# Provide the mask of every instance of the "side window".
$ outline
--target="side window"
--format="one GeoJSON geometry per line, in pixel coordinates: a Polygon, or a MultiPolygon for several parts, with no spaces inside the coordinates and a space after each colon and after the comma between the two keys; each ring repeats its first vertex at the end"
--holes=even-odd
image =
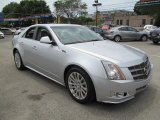
{"type": "Polygon", "coordinates": [[[129,27],[128,26],[128,31],[137,32],[137,30],[133,28],[129,27]]]}
{"type": "Polygon", "coordinates": [[[25,38],[34,39],[34,35],[36,30],[36,27],[32,27],[34,28],[30,28],[27,32],[26,31],[25,38]]]}
{"type": "Polygon", "coordinates": [[[45,28],[41,27],[39,27],[38,30],[36,37],[36,40],[40,41],[41,38],[47,36],[51,39],[49,40],[53,40],[51,35],[49,31],[45,28]]]}
{"type": "Polygon", "coordinates": [[[121,31],[127,31],[127,28],[126,27],[122,27],[117,30],[121,31]]]}

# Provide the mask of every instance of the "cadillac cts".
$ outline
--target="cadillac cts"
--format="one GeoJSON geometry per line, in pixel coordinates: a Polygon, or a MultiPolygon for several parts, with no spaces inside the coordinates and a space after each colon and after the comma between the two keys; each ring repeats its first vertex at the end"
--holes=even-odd
{"type": "Polygon", "coordinates": [[[18,70],[23,70],[24,68],[28,68],[54,81],[67,87],[71,95],[77,102],[82,103],[86,103],[91,102],[94,100],[107,103],[121,103],[129,100],[135,97],[136,93],[137,93],[143,90],[148,86],[151,79],[152,67],[149,60],[148,56],[143,52],[138,49],[128,46],[121,45],[107,40],[103,40],[101,36],[97,34],[85,27],[79,25],[49,24],[38,24],[29,27],[25,30],[19,35],[14,37],[12,42],[13,46],[13,52],[15,64],[18,70]]]}

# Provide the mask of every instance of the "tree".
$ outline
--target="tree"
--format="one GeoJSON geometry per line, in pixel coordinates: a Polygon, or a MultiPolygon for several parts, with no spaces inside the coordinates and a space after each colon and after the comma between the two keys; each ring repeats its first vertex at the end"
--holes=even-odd
{"type": "Polygon", "coordinates": [[[11,2],[11,3],[5,6],[2,10],[3,14],[4,12],[4,17],[7,18],[12,18],[13,16],[13,18],[17,17],[17,13],[16,15],[17,11],[18,6],[19,8],[19,4],[15,2],[11,2]]]}
{"type": "Polygon", "coordinates": [[[59,15],[67,17],[69,20],[70,23],[70,19],[73,18],[74,18],[85,15],[87,14],[86,9],[87,11],[87,5],[86,3],[82,3],[82,1],[80,0],[59,0],[55,2],[54,5],[56,14],[59,15]]]}
{"type": "Polygon", "coordinates": [[[42,14],[51,13],[49,7],[44,0],[22,0],[19,4],[15,2],[12,2],[4,7],[2,11],[4,13],[5,17],[9,18],[10,17],[16,18],[19,17],[24,17],[36,14],[42,14]]]}
{"type": "Polygon", "coordinates": [[[158,0],[157,2],[143,3],[137,2],[134,7],[134,12],[138,14],[139,15],[150,15],[154,17],[155,19],[155,25],[160,26],[160,20],[159,22],[160,18],[160,3],[158,0]]]}
{"type": "Polygon", "coordinates": [[[18,12],[22,14],[20,15],[29,16],[27,15],[42,14],[51,13],[51,12],[49,8],[49,6],[47,6],[46,2],[43,0],[22,0],[19,5],[18,12]]]}

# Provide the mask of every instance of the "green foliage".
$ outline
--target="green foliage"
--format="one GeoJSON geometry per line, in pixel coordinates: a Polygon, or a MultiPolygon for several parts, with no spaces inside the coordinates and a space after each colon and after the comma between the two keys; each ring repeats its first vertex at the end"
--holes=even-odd
{"type": "Polygon", "coordinates": [[[18,15],[13,13],[17,13],[17,9],[19,6],[19,4],[15,2],[11,2],[11,3],[5,6],[2,11],[4,14],[6,18],[13,17],[18,17],[16,16],[18,15]]]}
{"type": "Polygon", "coordinates": [[[1,22],[0,25],[2,27],[9,27],[9,22],[1,22]]]}
{"type": "Polygon", "coordinates": [[[159,13],[156,17],[155,24],[156,26],[160,27],[160,15],[159,13]]]}
{"type": "Polygon", "coordinates": [[[58,15],[64,16],[70,19],[73,18],[74,18],[85,15],[87,14],[86,9],[87,11],[87,5],[86,3],[82,3],[82,1],[80,0],[59,0],[55,2],[54,5],[57,16],[58,15]]]}
{"type": "Polygon", "coordinates": [[[149,2],[151,3],[143,3],[137,2],[134,7],[134,12],[138,14],[139,15],[155,15],[160,14],[160,2],[155,3],[149,2]]]}
{"type": "Polygon", "coordinates": [[[23,17],[32,15],[37,14],[42,14],[51,13],[49,7],[44,0],[22,0],[19,4],[15,2],[12,2],[4,7],[2,11],[4,14],[6,18],[12,17],[16,18],[14,17],[23,17]]]}

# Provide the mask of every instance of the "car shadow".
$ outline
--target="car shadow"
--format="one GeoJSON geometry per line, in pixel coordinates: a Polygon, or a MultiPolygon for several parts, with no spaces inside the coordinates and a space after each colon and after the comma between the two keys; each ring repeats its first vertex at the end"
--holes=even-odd
{"type": "Polygon", "coordinates": [[[155,96],[156,96],[156,89],[151,86],[144,91],[138,94],[137,94],[135,98],[129,101],[123,103],[117,104],[111,104],[95,102],[94,104],[90,104],[89,106],[85,106],[85,108],[93,114],[96,114],[98,116],[103,116],[107,114],[105,113],[111,114],[108,116],[112,116],[112,118],[116,120],[117,118],[124,117],[123,119],[127,117],[128,116],[129,118],[127,119],[133,119],[141,113],[147,109],[149,109],[152,104],[153,104],[155,96]],[[95,112],[95,108],[96,110],[97,112],[95,112]]]}
{"type": "Polygon", "coordinates": [[[150,45],[158,46],[159,48],[160,44],[160,43],[154,44],[155,43],[150,43],[150,45]]]}
{"type": "MultiPolygon", "coordinates": [[[[65,98],[64,102],[69,102],[71,105],[75,105],[88,112],[94,116],[95,114],[97,117],[104,116],[112,116],[112,118],[116,120],[118,118],[122,117],[123,115],[124,119],[126,117],[130,117],[127,119],[133,119],[141,113],[147,109],[149,109],[152,104],[154,103],[154,99],[156,95],[157,91],[156,89],[152,87],[152,85],[144,91],[138,94],[137,94],[135,98],[126,102],[118,104],[113,104],[97,102],[92,103],[88,104],[80,104],[74,101],[70,96],[68,92],[65,87],[43,76],[30,70],[26,70],[26,74],[28,75],[28,74],[34,77],[34,81],[35,80],[39,83],[50,89],[50,92],[48,93],[42,93],[45,94],[49,94],[51,95],[55,93],[55,92],[59,94],[65,98]]],[[[64,104],[66,103],[62,103],[64,104]]]]}

